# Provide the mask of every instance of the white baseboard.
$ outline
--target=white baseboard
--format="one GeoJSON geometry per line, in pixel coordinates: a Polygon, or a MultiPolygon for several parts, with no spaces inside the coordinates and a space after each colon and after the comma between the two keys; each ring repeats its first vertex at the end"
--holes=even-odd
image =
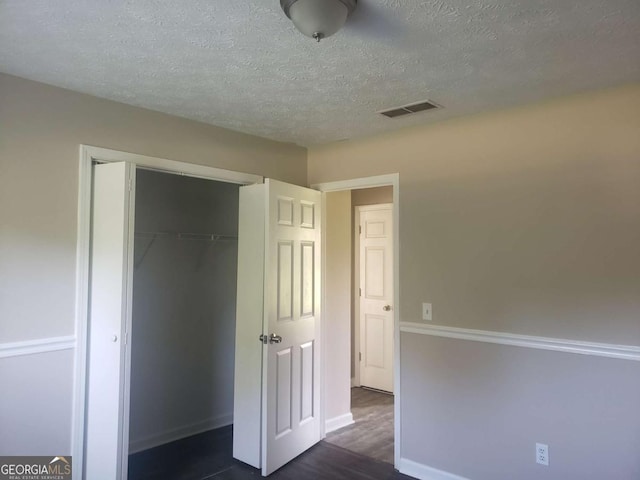
{"type": "Polygon", "coordinates": [[[400,473],[413,477],[420,480],[468,480],[468,479],[451,473],[440,470],[409,460],[405,458],[401,458],[399,468],[400,473]]]}
{"type": "Polygon", "coordinates": [[[129,445],[129,454],[137,453],[148,449],[210,430],[233,424],[233,415],[230,413],[223,415],[213,417],[203,421],[194,423],[149,436],[139,439],[131,441],[129,445]]]}
{"type": "Polygon", "coordinates": [[[353,416],[351,412],[326,420],[325,425],[325,433],[329,433],[354,423],[353,416]]]}

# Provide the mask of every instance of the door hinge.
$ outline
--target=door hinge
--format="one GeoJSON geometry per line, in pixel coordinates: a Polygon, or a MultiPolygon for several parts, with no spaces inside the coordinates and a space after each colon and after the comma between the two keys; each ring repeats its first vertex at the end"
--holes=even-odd
{"type": "Polygon", "coordinates": [[[359,294],[360,298],[362,296],[362,292],[360,287],[359,289],[359,294]]]}
{"type": "Polygon", "coordinates": [[[359,234],[362,234],[362,227],[363,226],[359,225],[359,234]]]}
{"type": "Polygon", "coordinates": [[[362,354],[363,353],[359,352],[359,360],[361,363],[362,359],[362,354]]]}

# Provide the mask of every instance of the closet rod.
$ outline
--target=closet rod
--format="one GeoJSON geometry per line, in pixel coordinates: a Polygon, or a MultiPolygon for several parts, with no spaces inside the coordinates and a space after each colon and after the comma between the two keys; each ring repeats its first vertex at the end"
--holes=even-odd
{"type": "Polygon", "coordinates": [[[199,233],[177,232],[135,232],[135,236],[140,237],[146,237],[155,239],[158,238],[171,238],[193,240],[203,240],[216,241],[222,239],[238,239],[237,235],[233,235],[212,233],[199,233]]]}

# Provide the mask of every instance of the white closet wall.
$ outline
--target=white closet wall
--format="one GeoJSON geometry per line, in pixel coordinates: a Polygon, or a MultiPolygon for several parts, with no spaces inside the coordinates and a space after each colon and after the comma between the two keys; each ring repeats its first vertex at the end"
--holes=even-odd
{"type": "Polygon", "coordinates": [[[203,234],[224,234],[237,237],[238,213],[238,185],[142,170],[138,170],[136,188],[135,255],[133,309],[130,422],[130,452],[140,451],[172,440],[232,423],[237,253],[237,238],[205,239],[203,234]],[[164,231],[170,235],[154,235],[164,231]]]}

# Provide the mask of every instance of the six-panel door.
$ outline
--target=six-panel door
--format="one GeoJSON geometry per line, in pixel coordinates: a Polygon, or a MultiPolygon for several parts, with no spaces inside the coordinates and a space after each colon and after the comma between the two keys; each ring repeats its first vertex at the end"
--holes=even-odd
{"type": "Polygon", "coordinates": [[[268,179],[266,185],[268,198],[265,291],[265,327],[263,333],[282,339],[279,343],[269,343],[264,349],[263,386],[263,443],[262,474],[268,475],[319,441],[319,374],[318,350],[320,303],[320,222],[321,197],[320,192],[268,179]]]}
{"type": "Polygon", "coordinates": [[[360,207],[360,236],[359,240],[360,270],[360,350],[362,355],[360,361],[360,385],[386,391],[393,392],[394,325],[393,304],[393,238],[392,205],[388,204],[360,207]]]}

